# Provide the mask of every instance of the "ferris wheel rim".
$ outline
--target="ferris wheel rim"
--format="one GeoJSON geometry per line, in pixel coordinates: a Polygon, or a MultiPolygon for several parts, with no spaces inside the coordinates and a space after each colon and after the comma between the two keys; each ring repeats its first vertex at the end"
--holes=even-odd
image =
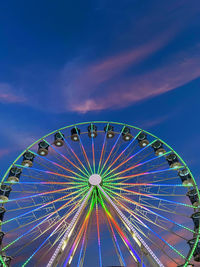
{"type": "MultiPolygon", "coordinates": [[[[175,154],[180,160],[187,169],[191,175],[196,191],[197,191],[198,199],[200,199],[200,195],[199,192],[198,187],[194,178],[191,171],[185,162],[175,150],[170,146],[160,138],[159,138],[155,135],[149,132],[138,127],[133,126],[125,123],[122,123],[110,121],[91,121],[87,122],[84,122],[72,124],[55,130],[50,133],[47,134],[37,140],[25,149],[13,162],[7,170],[4,175],[1,181],[1,183],[2,185],[8,173],[12,167],[22,156],[23,154],[40,141],[45,139],[45,138],[50,136],[55,133],[69,128],[81,125],[96,124],[94,123],[105,124],[116,124],[118,125],[130,127],[146,133],[156,139],[160,141],[173,152],[175,153],[175,154]]],[[[189,256],[186,261],[184,267],[189,262],[192,256],[197,244],[199,240],[200,230],[200,228],[193,248],[189,256]]]]}

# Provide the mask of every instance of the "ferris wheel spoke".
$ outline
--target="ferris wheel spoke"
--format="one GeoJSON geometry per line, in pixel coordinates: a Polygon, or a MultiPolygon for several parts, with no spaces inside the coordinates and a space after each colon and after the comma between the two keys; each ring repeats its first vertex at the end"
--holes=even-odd
{"type": "MultiPolygon", "coordinates": [[[[164,227],[158,224],[151,220],[148,216],[143,214],[142,212],[140,215],[137,211],[137,213],[131,210],[124,204],[122,204],[122,202],[115,199],[115,202],[127,212],[131,215],[136,216],[138,216],[163,229],[169,231],[167,232],[171,232],[175,235],[185,240],[186,240],[185,238],[172,231],[171,229],[164,227]]],[[[135,204],[136,206],[141,208],[149,213],[161,218],[168,222],[173,223],[175,225],[192,233],[195,233],[195,231],[176,222],[161,215],[146,208],[140,204],[136,202],[135,204]]]]}
{"type": "MultiPolygon", "coordinates": [[[[26,209],[33,208],[34,206],[34,208],[38,206],[45,205],[46,204],[46,203],[47,202],[44,202],[40,203],[35,204],[35,202],[33,205],[23,206],[21,208],[21,206],[17,208],[6,211],[8,212],[12,212],[21,210],[26,209]],[[42,204],[44,203],[45,203],[45,204],[42,204]]],[[[67,200],[71,197],[71,193],[68,197],[63,196],[55,200],[55,202],[62,202],[67,200]]],[[[8,220],[4,222],[3,220],[2,225],[6,222],[8,221],[8,220]]],[[[54,205],[54,201],[52,204],[54,205]]]]}
{"type": "MultiPolygon", "coordinates": [[[[79,181],[84,181],[85,183],[86,179],[77,178],[73,176],[70,176],[59,173],[56,173],[51,171],[47,171],[39,169],[38,169],[31,167],[31,171],[32,170],[39,172],[45,173],[47,174],[51,174],[56,176],[63,177],[67,179],[71,179],[79,181]]],[[[30,168],[28,167],[26,167],[22,165],[16,164],[15,165],[15,166],[26,169],[30,168]]]]}
{"type": "MultiPolygon", "coordinates": [[[[62,186],[71,185],[76,185],[74,184],[80,185],[80,182],[60,182],[52,181],[54,182],[49,181],[33,182],[19,182],[21,181],[17,182],[17,184],[22,185],[64,185],[62,186]]],[[[10,181],[5,181],[4,184],[16,184],[10,181]]],[[[24,176],[26,176],[25,174],[24,176]]],[[[28,177],[30,177],[29,175],[28,177]]]]}
{"type": "MultiPolygon", "coordinates": [[[[49,219],[55,214],[59,211],[66,207],[71,201],[72,203],[72,199],[70,200],[66,203],[64,204],[49,215],[47,217],[37,224],[23,234],[10,243],[5,247],[1,250],[4,251],[8,249],[6,248],[8,248],[19,240],[24,236],[28,234],[43,223],[49,219]]],[[[83,197],[84,199],[84,196],[83,197]]]]}
{"type": "MultiPolygon", "coordinates": [[[[182,183],[180,184],[159,184],[153,183],[153,181],[150,183],[127,183],[121,182],[123,183],[117,183],[118,186],[122,186],[130,188],[131,187],[145,186],[160,187],[181,187],[185,188],[185,187],[182,183]]],[[[109,185],[113,185],[113,183],[106,183],[109,185]]],[[[177,178],[176,176],[175,178],[177,178]]]]}
{"type": "Polygon", "coordinates": [[[3,225],[12,221],[20,218],[29,214],[31,214],[31,213],[44,208],[47,207],[47,206],[60,201],[63,200],[67,199],[67,197],[71,197],[72,195],[77,194],[77,196],[79,196],[84,192],[87,190],[80,189],[80,190],[75,191],[77,192],[72,192],[66,195],[56,199],[52,201],[50,201],[44,204],[43,203],[39,203],[38,205],[42,205],[41,206],[30,211],[24,213],[8,220],[2,222],[1,224],[3,225]]]}
{"type": "Polygon", "coordinates": [[[83,265],[84,250],[84,246],[86,250],[86,243],[85,241],[88,228],[88,226],[90,218],[91,213],[94,207],[94,193],[92,196],[91,204],[90,202],[90,206],[87,216],[88,217],[84,220],[86,220],[84,233],[83,236],[81,247],[78,260],[77,267],[79,267],[81,263],[81,259],[82,259],[82,263],[83,265]]]}
{"type": "MultiPolygon", "coordinates": [[[[150,254],[146,255],[148,256],[150,261],[153,261],[155,266],[160,265],[158,266],[164,267],[163,265],[153,252],[145,242],[140,236],[129,221],[124,215],[121,211],[115,204],[109,196],[99,184],[98,186],[99,190],[101,191],[103,195],[112,206],[123,223],[127,228],[130,231],[135,235],[135,239],[139,241],[137,242],[141,242],[144,247],[148,252],[150,254]]],[[[139,261],[140,263],[140,258],[139,261]]]]}
{"type": "Polygon", "coordinates": [[[125,127],[124,125],[117,139],[112,147],[110,152],[101,169],[100,168],[100,173],[99,174],[101,175],[108,161],[116,146],[120,138],[125,127]]]}
{"type": "MultiPolygon", "coordinates": [[[[108,229],[110,226],[110,230],[111,234],[110,232],[113,242],[113,243],[117,252],[118,257],[121,265],[126,266],[126,264],[123,256],[116,236],[110,220],[108,216],[106,215],[107,220],[108,224],[108,229]]],[[[100,203],[102,202],[104,204],[103,198],[102,197],[101,192],[99,192],[100,194],[99,193],[100,197],[100,203]]]]}
{"type": "Polygon", "coordinates": [[[69,263],[70,265],[73,258],[77,248],[80,242],[82,236],[84,232],[84,230],[86,227],[86,223],[82,223],[84,224],[82,225],[80,230],[73,244],[67,257],[64,263],[63,267],[65,267],[69,266],[69,263]]]}
{"type": "MultiPolygon", "coordinates": [[[[62,192],[73,189],[76,189],[77,187],[81,187],[83,191],[83,186],[81,185],[79,186],[72,187],[70,188],[71,187],[59,189],[51,191],[41,193],[29,196],[27,196],[15,199],[9,199],[8,202],[10,202],[22,200],[26,199],[31,198],[42,196],[55,193],[63,191],[62,192]]],[[[85,185],[85,187],[84,190],[86,187],[85,185]]]]}
{"type": "MultiPolygon", "coordinates": [[[[81,177],[87,177],[87,174],[80,168],[69,159],[63,154],[58,151],[58,149],[57,149],[44,139],[46,143],[48,143],[49,146],[59,155],[68,162],[75,168],[83,174],[84,176],[81,177]]],[[[77,173],[76,174],[77,176],[77,173]]]]}
{"type": "Polygon", "coordinates": [[[107,137],[106,139],[107,135],[107,132],[109,124],[108,125],[107,123],[106,128],[104,136],[104,139],[102,147],[99,161],[97,173],[99,174],[100,172],[101,165],[103,158],[103,156],[105,152],[105,148],[107,137]]]}
{"type": "Polygon", "coordinates": [[[139,224],[143,225],[143,223],[138,220],[137,224],[135,223],[132,221],[132,223],[134,223],[134,226],[137,231],[151,243],[159,250],[167,257],[173,262],[178,265],[178,262],[174,259],[168,254],[166,253],[164,249],[155,242],[148,236],[147,237],[147,233],[146,235],[145,232],[139,228],[139,224]]]}
{"type": "MultiPolygon", "coordinates": [[[[90,161],[89,160],[83,144],[81,137],[81,135],[79,135],[79,141],[81,149],[82,152],[88,166],[92,175],[93,172],[90,164],[90,161]]],[[[77,132],[78,135],[78,130],[76,126],[75,127],[75,128],[77,132]]]]}
{"type": "MultiPolygon", "coordinates": [[[[143,226],[147,229],[149,230],[162,241],[164,242],[162,243],[164,243],[175,252],[177,253],[175,254],[178,254],[181,258],[186,259],[186,257],[179,251],[173,246],[170,244],[163,238],[148,226],[140,219],[140,223],[142,221],[143,226]]],[[[135,218],[139,220],[136,215],[135,218]]]]}
{"type": "Polygon", "coordinates": [[[169,194],[168,192],[168,194],[164,193],[157,193],[149,192],[149,195],[148,194],[140,193],[139,193],[135,191],[123,188],[119,188],[119,186],[117,186],[114,184],[111,185],[111,184],[107,185],[103,185],[106,187],[112,188],[119,191],[123,191],[134,195],[138,194],[138,195],[140,194],[144,196],[175,196],[179,197],[180,196],[182,197],[186,195],[184,194],[177,194],[173,193],[169,194]]]}
{"type": "MultiPolygon", "coordinates": [[[[182,206],[189,207],[195,209],[196,207],[192,205],[187,204],[175,201],[165,199],[156,197],[152,196],[154,195],[149,195],[144,193],[132,191],[130,192],[134,195],[136,195],[143,196],[151,199],[155,199],[156,200],[165,202],[170,203],[176,204],[182,206]]],[[[114,192],[114,191],[107,188],[104,190],[111,192],[113,194],[117,195],[122,198],[126,199],[126,197],[124,196],[122,196],[118,193],[114,192]]],[[[120,190],[124,190],[126,189],[122,189],[120,190]]]]}
{"type": "MultiPolygon", "coordinates": [[[[135,165],[128,168],[122,171],[118,172],[118,174],[122,174],[129,171],[138,168],[136,167],[141,167],[146,164],[158,159],[169,154],[172,151],[167,151],[169,152],[163,153],[163,154],[152,158],[140,163],[136,163],[135,165]]],[[[103,175],[104,178],[108,176],[106,175],[110,175],[112,172],[117,171],[115,170],[119,168],[117,167],[112,169],[111,168],[110,172],[108,172],[105,176],[105,172],[103,175]]],[[[114,176],[109,176],[112,177],[114,176]]]]}
{"type": "Polygon", "coordinates": [[[95,194],[96,210],[96,220],[97,230],[98,242],[99,258],[99,267],[102,267],[102,261],[101,246],[100,233],[99,222],[99,218],[98,205],[97,198],[97,194],[95,194]]]}
{"type": "MultiPolygon", "coordinates": [[[[173,220],[159,214],[147,208],[147,207],[151,207],[144,204],[138,203],[140,202],[135,201],[123,196],[122,198],[120,195],[119,199],[127,202],[137,206],[152,214],[172,223],[184,229],[189,231],[190,232],[194,233],[194,230],[191,229],[181,224],[177,223],[173,220]]],[[[168,210],[165,209],[165,210],[155,206],[153,206],[150,208],[157,209],[160,211],[163,211],[167,213],[170,213],[190,218],[191,217],[184,215],[186,214],[180,214],[176,212],[172,212],[168,210]]],[[[114,199],[113,195],[108,192],[107,192],[111,198],[113,198],[113,200],[119,203],[121,203],[115,197],[114,199]]]]}
{"type": "Polygon", "coordinates": [[[186,259],[186,257],[175,248],[165,240],[153,230],[148,226],[140,219],[137,218],[137,216],[135,216],[137,220],[138,219],[140,222],[141,223],[142,221],[142,224],[145,228],[149,230],[153,233],[161,240],[169,247],[174,251],[180,256],[184,259],[186,259]]]}
{"type": "MultiPolygon", "coordinates": [[[[172,258],[164,249],[155,242],[153,242],[152,238],[150,238],[145,234],[143,230],[139,229],[134,223],[134,226],[137,230],[139,232],[148,240],[159,250],[162,251],[163,255],[164,254],[172,261],[176,264],[178,264],[177,259],[172,258]]],[[[146,227],[144,223],[136,216],[134,217],[137,219],[138,223],[144,227],[146,227]]],[[[172,249],[170,244],[169,243],[169,247],[174,251],[180,256],[179,251],[175,249],[176,248],[172,249]]],[[[185,256],[181,254],[183,256],[182,259],[185,256]]]]}
{"type": "Polygon", "coordinates": [[[87,169],[79,158],[70,145],[62,133],[59,131],[59,132],[61,135],[66,145],[70,150],[76,159],[77,161],[78,159],[79,164],[80,164],[87,174],[87,175],[91,175],[90,174],[87,169]]]}
{"type": "Polygon", "coordinates": [[[115,159],[108,167],[105,172],[104,172],[102,176],[104,177],[106,175],[111,173],[113,171],[108,172],[112,167],[118,160],[126,151],[134,142],[137,138],[138,136],[141,132],[142,131],[138,132],[136,136],[131,140],[125,148],[115,159]]]}
{"type": "MultiPolygon", "coordinates": [[[[16,228],[11,230],[12,231],[7,232],[7,234],[11,233],[32,224],[46,217],[46,214],[42,216],[31,221],[27,223],[22,225],[19,222],[19,225],[21,225],[16,228]]],[[[59,215],[57,214],[56,216],[51,218],[50,220],[54,222],[55,221],[57,220],[55,219],[59,219],[59,215]]],[[[45,221],[43,222],[37,227],[36,226],[35,231],[38,227],[38,229],[40,229],[40,225],[41,226],[47,222],[48,221],[45,221]]],[[[70,204],[69,204],[65,207],[60,210],[67,208],[70,208],[68,207],[73,205],[74,207],[74,203],[70,204]]],[[[27,236],[32,234],[33,232],[34,234],[33,230],[32,233],[30,231],[27,235],[27,236]]],[[[71,214],[69,211],[68,215],[70,216],[71,214]]],[[[56,210],[56,212],[55,215],[57,212],[56,210]]]]}
{"type": "Polygon", "coordinates": [[[177,168],[170,168],[154,171],[148,172],[144,172],[130,175],[124,176],[120,176],[120,173],[121,172],[117,173],[111,177],[109,177],[103,180],[106,182],[109,180],[110,181],[115,181],[119,180],[128,179],[126,180],[133,178],[145,175],[149,175],[165,172],[177,170],[183,168],[183,166],[181,166],[177,168]],[[114,177],[115,175],[115,178],[111,179],[113,177],[114,177]],[[117,176],[118,176],[120,177],[116,177],[117,176]]]}
{"type": "Polygon", "coordinates": [[[129,161],[142,152],[152,145],[154,141],[153,141],[146,146],[138,151],[132,155],[127,159],[122,162],[112,170],[115,170],[122,166],[129,161]]]}
{"type": "Polygon", "coordinates": [[[92,158],[93,164],[93,173],[96,173],[96,169],[95,171],[96,168],[95,167],[95,151],[94,142],[94,138],[95,137],[91,136],[92,146],[92,156],[93,160],[92,158]]]}
{"type": "MultiPolygon", "coordinates": [[[[79,174],[78,173],[74,171],[59,164],[58,163],[48,159],[45,157],[43,157],[39,155],[38,154],[31,151],[31,153],[35,154],[36,155],[40,158],[44,160],[45,160],[53,165],[58,167],[77,176],[84,179],[86,178],[85,175],[86,175],[84,172],[84,176],[79,174]]],[[[53,146],[48,143],[55,151],[57,151],[53,146]]],[[[74,164],[74,165],[76,168],[78,167],[74,164]]],[[[64,154],[63,157],[65,157],[64,154]]],[[[72,163],[71,161],[70,163],[72,163]]],[[[81,171],[82,173],[82,170],[81,171]]]]}
{"type": "Polygon", "coordinates": [[[85,228],[82,240],[80,252],[78,260],[77,267],[79,267],[81,262],[83,251],[85,243],[86,236],[87,230],[88,223],[85,227],[85,228]]]}
{"type": "MultiPolygon", "coordinates": [[[[89,210],[84,220],[82,225],[76,238],[68,254],[68,256],[67,256],[65,261],[63,267],[67,267],[68,265],[69,264],[70,264],[72,260],[78,245],[84,232],[84,231],[86,228],[88,224],[88,222],[90,218],[91,213],[94,207],[95,202],[93,196],[92,197],[92,201],[91,201],[89,210]]],[[[91,192],[93,189],[92,187],[92,189],[91,192]]]]}
{"type": "MultiPolygon", "coordinates": [[[[86,195],[82,198],[82,202],[79,208],[69,225],[65,233],[54,253],[48,263],[47,267],[53,266],[51,265],[54,263],[59,259],[57,258],[61,256],[60,252],[64,250],[66,246],[73,229],[76,225],[81,214],[93,190],[93,186],[92,185],[86,195]]],[[[66,261],[70,259],[71,255],[67,258],[67,260],[66,261]]]]}
{"type": "MultiPolygon", "coordinates": [[[[112,222],[115,227],[115,228],[120,236],[122,240],[128,249],[131,255],[135,261],[140,263],[141,261],[141,260],[138,254],[131,244],[129,240],[123,232],[122,229],[121,229],[116,221],[108,210],[106,206],[102,200],[101,198],[100,203],[101,201],[102,208],[103,208],[107,218],[109,218],[112,222]]],[[[145,267],[144,264],[143,266],[145,267]]]]}
{"type": "Polygon", "coordinates": [[[118,241],[111,223],[110,219],[107,217],[107,220],[110,227],[111,234],[113,241],[114,244],[116,249],[119,260],[121,265],[123,264],[123,266],[126,266],[126,264],[121,251],[118,241]]]}
{"type": "Polygon", "coordinates": [[[60,222],[56,227],[50,234],[40,245],[34,252],[26,261],[22,266],[23,267],[27,265],[28,263],[32,258],[44,245],[49,239],[52,236],[57,232],[59,228],[72,213],[73,212],[75,211],[80,204],[80,202],[78,202],[77,205],[74,206],[72,210],[67,213],[68,214],[63,217],[65,218],[62,218],[52,225],[51,225],[43,232],[32,241],[31,240],[31,244],[32,242],[40,237],[46,232],[52,228],[56,224],[60,221],[60,222]]]}

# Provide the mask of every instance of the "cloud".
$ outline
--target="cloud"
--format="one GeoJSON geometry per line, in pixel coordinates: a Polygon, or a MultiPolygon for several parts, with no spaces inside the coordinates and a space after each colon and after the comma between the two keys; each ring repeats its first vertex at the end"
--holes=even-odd
{"type": "Polygon", "coordinates": [[[17,93],[11,85],[7,83],[0,83],[0,103],[21,103],[26,101],[26,98],[23,96],[19,94],[19,92],[17,93]]]}
{"type": "Polygon", "coordinates": [[[0,158],[10,153],[10,150],[5,148],[6,149],[0,149],[0,158]]]}
{"type": "MultiPolygon", "coordinates": [[[[131,66],[135,65],[141,60],[150,55],[153,51],[152,47],[148,49],[143,47],[137,51],[118,56],[90,66],[84,69],[81,75],[77,75],[77,72],[74,73],[74,77],[70,77],[69,81],[63,87],[67,102],[66,107],[73,111],[84,113],[91,111],[95,111],[109,109],[117,109],[125,107],[137,102],[160,95],[184,85],[200,76],[200,57],[198,53],[190,55],[181,53],[173,58],[164,65],[148,71],[128,77],[121,75],[123,71],[131,66]]],[[[159,46],[154,46],[158,49],[159,46]]],[[[66,69],[64,72],[67,74],[66,69]]]]}

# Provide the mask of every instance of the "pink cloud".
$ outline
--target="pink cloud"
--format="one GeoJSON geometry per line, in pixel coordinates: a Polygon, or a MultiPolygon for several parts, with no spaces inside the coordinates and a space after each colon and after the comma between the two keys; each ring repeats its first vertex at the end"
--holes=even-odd
{"type": "Polygon", "coordinates": [[[8,149],[1,149],[0,152],[0,158],[10,153],[10,150],[8,149]]]}
{"type": "Polygon", "coordinates": [[[6,83],[0,83],[0,103],[18,103],[25,102],[25,100],[26,100],[24,96],[21,96],[19,92],[13,92],[15,91],[12,86],[6,83]]]}
{"type": "MultiPolygon", "coordinates": [[[[109,63],[101,64],[98,66],[91,67],[89,68],[96,71],[94,72],[87,72],[84,75],[86,80],[78,79],[79,87],[76,81],[75,83],[71,82],[72,89],[76,92],[76,97],[70,99],[69,105],[71,110],[83,113],[96,110],[104,110],[110,108],[116,109],[126,107],[136,102],[140,101],[160,95],[177,88],[199,77],[200,77],[200,56],[196,53],[191,56],[181,53],[173,58],[163,66],[145,73],[135,75],[130,78],[118,78],[110,83],[106,84],[104,80],[113,78],[117,71],[121,72],[124,69],[129,67],[129,62],[124,56],[123,60],[119,59],[113,59],[113,63],[116,67],[108,69],[113,64],[109,63]],[[91,81],[87,82],[88,76],[89,73],[91,74],[91,81]],[[99,69],[99,79],[95,78],[98,76],[96,73],[99,69]],[[106,75],[102,75],[104,66],[106,75]],[[123,62],[121,67],[119,62],[123,62]],[[95,93],[91,94],[92,90],[95,93]]],[[[195,48],[197,52],[200,47],[199,46],[195,48]]],[[[143,55],[146,53],[140,53],[143,55]]]]}
{"type": "Polygon", "coordinates": [[[175,34],[176,31],[170,29],[158,37],[138,47],[134,48],[130,50],[104,59],[100,61],[94,62],[87,65],[81,64],[79,59],[67,64],[62,72],[62,79],[61,83],[62,95],[66,101],[66,107],[72,110],[83,113],[88,111],[95,110],[101,110],[106,108],[104,103],[97,101],[94,96],[102,94],[106,96],[116,87],[116,80],[125,72],[130,68],[135,66],[139,63],[143,61],[156,52],[165,46],[172,38],[175,34]],[[102,86],[106,87],[103,89],[99,88],[102,86]],[[109,83],[114,84],[109,86],[109,83]]]}

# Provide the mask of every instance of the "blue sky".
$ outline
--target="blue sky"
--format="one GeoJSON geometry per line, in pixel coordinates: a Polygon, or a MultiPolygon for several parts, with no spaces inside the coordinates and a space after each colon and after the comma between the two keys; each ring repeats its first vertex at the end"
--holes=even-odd
{"type": "Polygon", "coordinates": [[[49,0],[37,1],[19,1],[2,1],[0,5],[0,105],[0,175],[2,175],[19,153],[34,141],[55,129],[77,122],[97,120],[117,121],[131,124],[149,131],[161,138],[174,148],[187,163],[199,185],[200,173],[200,144],[199,140],[200,126],[199,120],[200,108],[199,102],[200,96],[200,4],[198,0],[170,0],[166,1],[154,0],[149,1],[129,0],[55,1],[49,0]]]}
{"type": "Polygon", "coordinates": [[[109,120],[125,122],[148,130],[162,138],[174,148],[186,161],[198,179],[200,171],[199,163],[199,133],[200,129],[198,117],[200,110],[199,104],[200,49],[199,20],[200,6],[199,1],[162,1],[102,1],[5,1],[1,3],[0,14],[0,119],[1,126],[0,139],[1,175],[17,154],[34,140],[52,130],[74,122],[93,120],[109,120]]]}

